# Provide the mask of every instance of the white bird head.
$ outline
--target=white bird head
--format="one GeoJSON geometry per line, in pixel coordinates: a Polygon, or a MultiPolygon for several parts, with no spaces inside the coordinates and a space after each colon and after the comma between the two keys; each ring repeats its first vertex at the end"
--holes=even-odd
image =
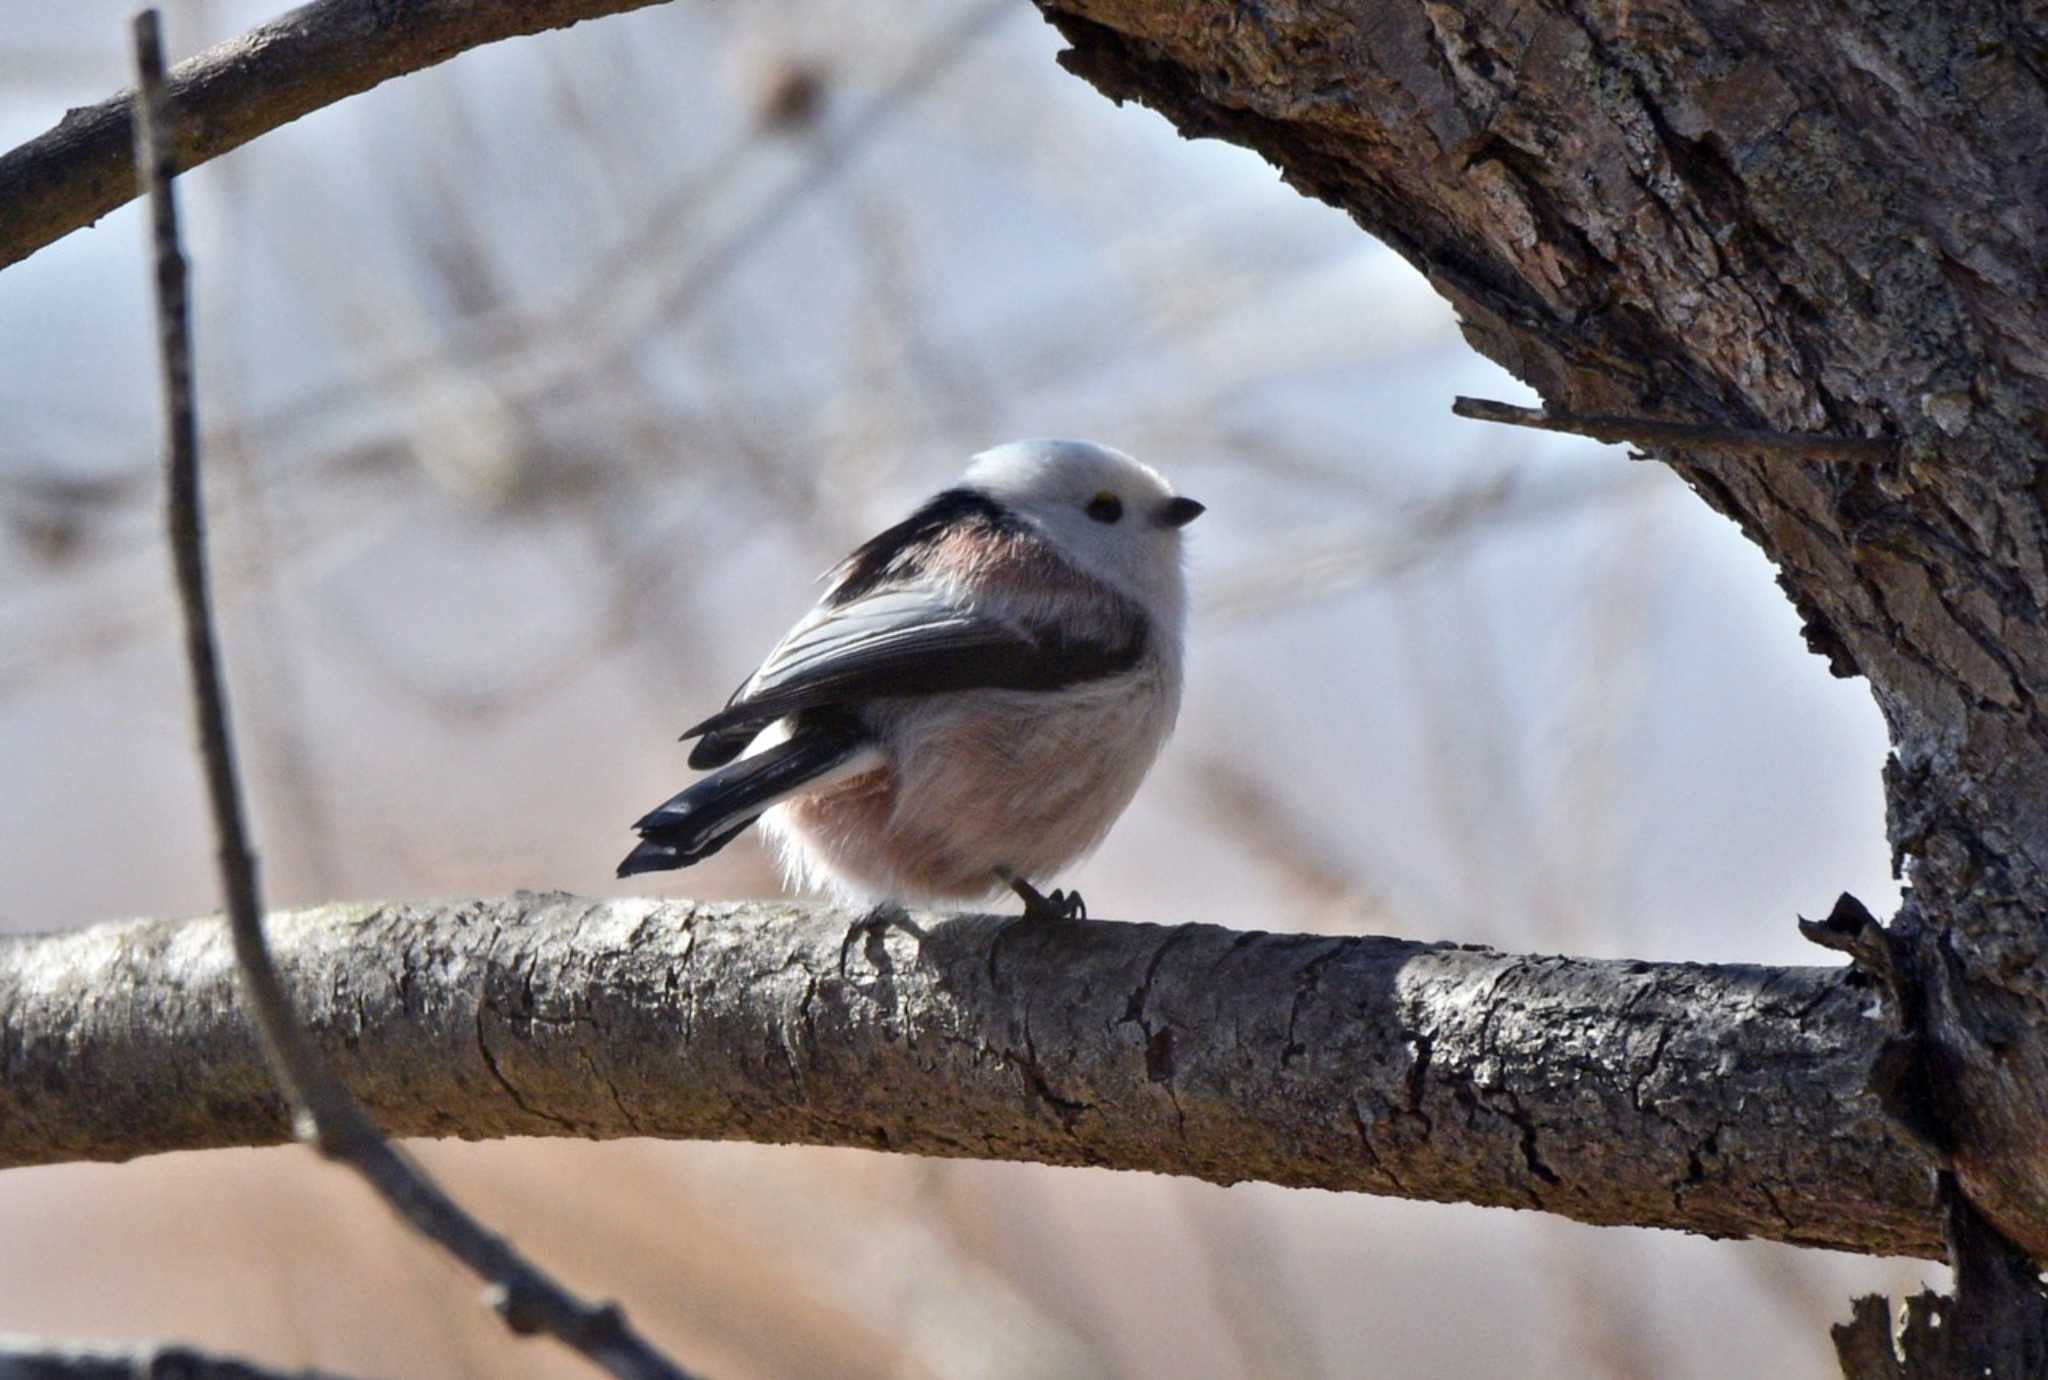
{"type": "Polygon", "coordinates": [[[1136,600],[1159,616],[1178,617],[1184,602],[1181,529],[1204,511],[1202,503],[1177,496],[1160,473],[1119,451],[1083,440],[1037,439],[1007,443],[976,455],[962,479],[962,486],[983,493],[1038,530],[1076,567],[1136,600]]]}

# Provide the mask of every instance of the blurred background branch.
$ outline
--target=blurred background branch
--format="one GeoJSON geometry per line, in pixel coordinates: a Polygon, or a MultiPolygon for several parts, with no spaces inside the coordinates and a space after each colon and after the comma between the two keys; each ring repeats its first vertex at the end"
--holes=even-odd
{"type": "Polygon", "coordinates": [[[690,1380],[686,1373],[646,1343],[616,1304],[591,1305],[576,1297],[456,1203],[416,1162],[396,1151],[304,1036],[265,939],[261,895],[225,690],[209,581],[187,256],[183,248],[167,134],[165,58],[160,11],[141,11],[132,23],[138,83],[133,107],[134,151],[151,219],[157,335],[165,427],[166,526],[184,638],[198,760],[206,780],[216,858],[241,1007],[248,1013],[272,1076],[292,1108],[294,1135],[336,1163],[355,1171],[397,1217],[461,1262],[488,1286],[486,1295],[514,1333],[547,1335],[621,1380],[690,1380]]]}

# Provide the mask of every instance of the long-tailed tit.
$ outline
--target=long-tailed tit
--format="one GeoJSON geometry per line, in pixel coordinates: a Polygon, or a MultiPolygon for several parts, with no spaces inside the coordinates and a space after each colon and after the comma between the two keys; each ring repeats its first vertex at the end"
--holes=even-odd
{"type": "Polygon", "coordinates": [[[1085,915],[1079,895],[1034,888],[1095,847],[1128,804],[1173,726],[1181,697],[1185,598],[1181,529],[1205,509],[1126,454],[1086,442],[1033,439],[977,455],[959,483],[863,545],[828,575],[829,589],[719,712],[691,728],[690,766],[710,773],[636,823],[642,842],[619,865],[618,876],[686,867],[713,854],[758,819],[774,843],[787,879],[855,901],[969,901],[1012,887],[1035,918],[1085,915]]]}

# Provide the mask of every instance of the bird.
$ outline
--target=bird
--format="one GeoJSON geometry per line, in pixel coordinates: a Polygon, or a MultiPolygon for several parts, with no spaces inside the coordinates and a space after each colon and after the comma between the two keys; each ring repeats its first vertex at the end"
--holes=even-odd
{"type": "Polygon", "coordinates": [[[825,592],[719,711],[686,730],[690,768],[709,773],[636,821],[640,842],[616,869],[619,877],[693,866],[758,822],[789,885],[853,904],[976,902],[1014,891],[1031,919],[1085,919],[1087,906],[1077,892],[1038,889],[1097,846],[1130,802],[1174,727],[1181,701],[1186,598],[1182,530],[1206,509],[1127,453],[1087,441],[1040,439],[1009,442],[974,456],[958,482],[866,542],[824,576],[825,592]]]}

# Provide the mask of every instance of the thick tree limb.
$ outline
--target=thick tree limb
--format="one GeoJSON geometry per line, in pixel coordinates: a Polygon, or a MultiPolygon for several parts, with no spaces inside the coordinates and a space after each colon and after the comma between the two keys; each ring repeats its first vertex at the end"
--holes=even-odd
{"type": "MultiPolygon", "coordinates": [[[[438,64],[470,48],[648,6],[658,0],[329,0],[318,0],[179,64],[170,75],[174,167],[186,171],[294,119],[404,74],[438,64]]],[[[124,92],[98,104],[71,110],[48,132],[0,156],[0,269],[103,216],[140,193],[133,157],[132,96],[124,92]]]]}
{"type": "MultiPolygon", "coordinates": [[[[1927,1161],[1887,1124],[1865,1082],[1887,1032],[1878,991],[1846,970],[1721,967],[1513,956],[1457,946],[1105,923],[1035,926],[995,917],[917,917],[872,930],[854,913],[782,903],[718,905],[526,895],[442,904],[333,906],[271,918],[270,942],[314,1037],[379,1123],[403,1136],[656,1136],[848,1145],[913,1153],[1078,1164],[1542,1209],[1592,1223],[1649,1225],[1882,1254],[1939,1255],[1942,1225],[1927,1161]]],[[[232,957],[216,922],[143,921],[0,943],[0,1166],[284,1141],[288,1122],[233,993],[232,957]]]]}

